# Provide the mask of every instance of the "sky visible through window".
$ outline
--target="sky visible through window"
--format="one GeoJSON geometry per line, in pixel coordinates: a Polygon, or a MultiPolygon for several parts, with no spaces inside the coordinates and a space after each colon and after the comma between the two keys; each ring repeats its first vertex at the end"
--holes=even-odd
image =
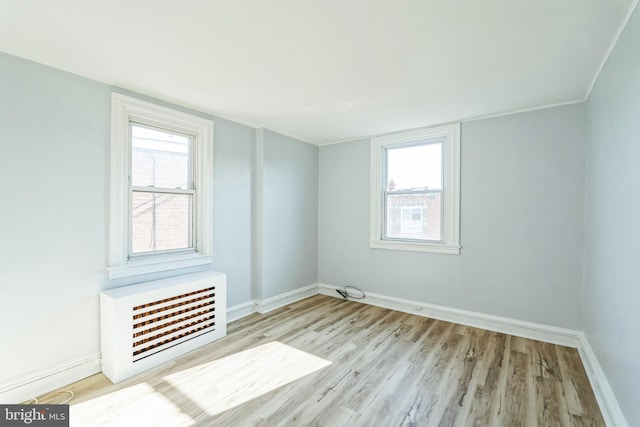
{"type": "Polygon", "coordinates": [[[433,143],[430,144],[388,149],[387,154],[387,181],[388,189],[392,189],[390,185],[392,180],[395,185],[395,190],[405,190],[422,188],[435,189],[442,189],[442,143],[433,143]]]}

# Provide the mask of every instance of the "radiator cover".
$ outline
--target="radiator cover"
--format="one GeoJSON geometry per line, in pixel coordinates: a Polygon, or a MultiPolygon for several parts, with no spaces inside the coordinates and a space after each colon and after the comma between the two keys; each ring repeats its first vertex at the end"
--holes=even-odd
{"type": "Polygon", "coordinates": [[[107,290],[100,293],[101,317],[101,333],[102,371],[112,382],[116,383],[218,339],[226,335],[226,275],[218,272],[207,271],[107,290]]]}

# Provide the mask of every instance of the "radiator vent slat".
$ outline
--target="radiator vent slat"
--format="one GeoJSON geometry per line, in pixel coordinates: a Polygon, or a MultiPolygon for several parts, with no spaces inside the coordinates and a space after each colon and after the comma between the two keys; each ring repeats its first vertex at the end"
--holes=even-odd
{"type": "MultiPolygon", "coordinates": [[[[164,345],[169,344],[178,339],[183,338],[200,331],[213,327],[216,324],[212,322],[196,328],[185,331],[178,331],[178,335],[172,337],[154,344],[150,345],[139,350],[133,352],[133,356],[139,357],[141,354],[144,358],[145,353],[156,348],[164,345]]],[[[138,360],[138,359],[133,362],[138,360]]]]}
{"type": "Polygon", "coordinates": [[[144,304],[139,306],[133,307],[133,310],[136,311],[145,308],[160,304],[162,304],[182,298],[213,290],[215,288],[205,288],[207,289],[202,289],[180,295],[175,296],[152,302],[144,304]]]}
{"type": "Polygon", "coordinates": [[[143,371],[226,335],[226,275],[215,272],[203,272],[109,290],[101,293],[101,338],[103,358],[103,371],[108,378],[116,382],[143,371]]]}
{"type": "Polygon", "coordinates": [[[201,339],[202,335],[208,334],[204,331],[203,333],[190,336],[183,341],[178,342],[171,345],[165,348],[155,351],[149,352],[135,361],[139,362],[144,363],[143,359],[148,358],[154,356],[159,353],[163,352],[167,350],[173,349],[173,347],[180,347],[188,344],[187,341],[192,340],[197,340],[201,339]]]}
{"type": "Polygon", "coordinates": [[[160,302],[154,302],[139,306],[134,308],[134,314],[133,318],[137,319],[179,307],[192,303],[205,300],[214,296],[215,296],[215,288],[209,288],[199,292],[207,291],[211,292],[204,295],[200,295],[185,301],[179,301],[177,300],[182,299],[186,296],[184,295],[177,296],[173,298],[164,300],[160,302]],[[172,302],[172,304],[167,304],[153,308],[151,308],[155,305],[164,302],[172,302]]]}
{"type": "Polygon", "coordinates": [[[153,327],[154,324],[163,323],[164,320],[192,312],[206,310],[215,302],[213,297],[209,299],[202,301],[195,305],[187,305],[175,307],[165,312],[159,313],[155,313],[147,317],[139,317],[133,320],[138,322],[134,324],[134,328],[137,329],[143,328],[146,326],[153,327]]]}
{"type": "Polygon", "coordinates": [[[133,343],[134,348],[144,344],[150,344],[154,343],[162,338],[169,338],[170,335],[177,335],[177,332],[183,331],[191,329],[196,326],[200,325],[207,322],[215,324],[215,315],[209,314],[204,317],[197,318],[197,319],[187,323],[182,324],[178,327],[172,328],[174,329],[163,328],[162,332],[155,335],[145,337],[133,343]]]}
{"type": "MultiPolygon", "coordinates": [[[[179,323],[198,318],[204,316],[210,316],[211,313],[207,310],[202,311],[197,311],[191,314],[186,315],[182,317],[166,322],[168,323],[157,324],[146,329],[140,328],[136,328],[134,324],[134,330],[138,330],[138,332],[134,332],[133,338],[137,338],[141,336],[156,332],[160,330],[169,328],[171,326],[179,324],[179,323]]],[[[144,326],[150,326],[149,324],[144,326]]]]}

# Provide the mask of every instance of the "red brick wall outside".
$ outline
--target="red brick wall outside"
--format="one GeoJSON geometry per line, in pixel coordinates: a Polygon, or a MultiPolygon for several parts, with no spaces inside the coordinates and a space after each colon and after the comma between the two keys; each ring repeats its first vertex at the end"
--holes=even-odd
{"type": "Polygon", "coordinates": [[[390,195],[387,204],[387,237],[422,239],[425,240],[440,240],[441,226],[441,197],[440,193],[432,193],[424,195],[390,195]],[[422,213],[422,221],[418,228],[417,233],[413,233],[412,224],[402,224],[402,207],[413,207],[420,208],[422,213]],[[405,232],[403,235],[403,225],[404,225],[405,232]],[[412,233],[406,232],[408,228],[412,233]]]}
{"type": "MultiPolygon", "coordinates": [[[[134,253],[181,248],[186,248],[190,247],[189,223],[191,216],[191,196],[144,192],[133,194],[132,235],[132,248],[134,253]]],[[[138,150],[134,149],[132,157],[132,170],[136,172],[132,178],[134,185],[173,188],[179,187],[186,188],[188,172],[188,154],[157,150],[138,150]]]]}

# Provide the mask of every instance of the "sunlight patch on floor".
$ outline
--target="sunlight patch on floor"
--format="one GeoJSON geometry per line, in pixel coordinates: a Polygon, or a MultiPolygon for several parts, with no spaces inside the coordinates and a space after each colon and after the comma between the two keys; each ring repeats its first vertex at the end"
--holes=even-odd
{"type": "Polygon", "coordinates": [[[219,414],[279,388],[330,365],[331,362],[278,342],[271,342],[213,361],[162,376],[154,377],[148,380],[71,406],[70,420],[72,425],[192,425],[196,420],[219,414]]]}
{"type": "Polygon", "coordinates": [[[122,426],[133,425],[140,426],[153,425],[154,420],[171,420],[171,425],[189,425],[193,424],[191,415],[180,412],[180,408],[172,402],[168,396],[147,383],[141,383],[70,406],[70,426],[122,426]]]}
{"type": "Polygon", "coordinates": [[[278,342],[271,342],[215,361],[203,366],[198,366],[163,378],[186,396],[194,403],[205,410],[208,415],[215,415],[242,404],[332,364],[331,362],[278,342]]]}

